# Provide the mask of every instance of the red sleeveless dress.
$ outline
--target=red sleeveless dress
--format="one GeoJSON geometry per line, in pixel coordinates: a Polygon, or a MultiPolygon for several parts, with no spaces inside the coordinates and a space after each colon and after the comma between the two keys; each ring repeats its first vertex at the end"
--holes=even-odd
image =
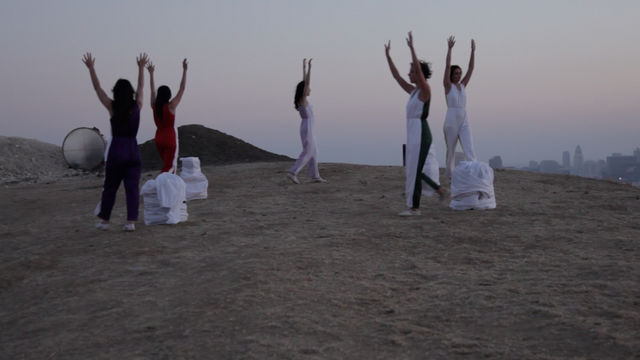
{"type": "Polygon", "coordinates": [[[154,140],[159,154],[162,160],[163,164],[161,172],[168,172],[175,173],[176,171],[178,152],[178,145],[177,133],[175,129],[175,114],[170,113],[168,104],[164,104],[162,108],[162,120],[156,112],[155,106],[153,107],[154,117],[154,121],[157,128],[154,140]]]}

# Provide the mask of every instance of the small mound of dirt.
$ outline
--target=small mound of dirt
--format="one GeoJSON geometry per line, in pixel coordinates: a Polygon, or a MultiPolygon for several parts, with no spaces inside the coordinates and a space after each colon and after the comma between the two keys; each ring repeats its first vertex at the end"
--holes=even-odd
{"type": "MultiPolygon", "coordinates": [[[[239,163],[285,161],[294,160],[286,156],[275,154],[261,149],[233,136],[224,133],[201,125],[185,125],[178,128],[179,148],[179,157],[198,157],[202,165],[217,165],[239,163]]],[[[162,162],[156,148],[153,138],[140,145],[142,161],[144,171],[159,169],[162,167],[162,162]]]]}
{"type": "Polygon", "coordinates": [[[12,137],[0,136],[0,184],[30,182],[44,182],[63,177],[84,174],[86,171],[80,170],[70,169],[64,159],[60,146],[36,140],[17,137],[12,137]]]}

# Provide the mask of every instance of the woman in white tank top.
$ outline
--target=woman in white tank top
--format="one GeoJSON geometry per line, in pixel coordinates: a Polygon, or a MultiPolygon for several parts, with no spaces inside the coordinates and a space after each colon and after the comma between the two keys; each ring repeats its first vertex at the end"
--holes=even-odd
{"type": "Polygon", "coordinates": [[[451,51],[455,43],[455,38],[451,35],[448,39],[448,50],[446,60],[446,65],[443,81],[448,109],[445,117],[444,128],[444,134],[447,148],[446,157],[446,175],[450,177],[454,166],[455,158],[455,149],[459,140],[466,158],[472,161],[476,160],[470,127],[466,110],[466,94],[465,90],[471,77],[474,67],[475,41],[471,39],[471,53],[469,62],[468,71],[462,79],[462,69],[457,65],[451,65],[451,51]]]}
{"type": "Polygon", "coordinates": [[[310,76],[312,59],[309,59],[308,64],[306,57],[303,61],[303,80],[297,84],[294,100],[294,105],[296,109],[300,114],[301,118],[300,133],[303,149],[297,160],[289,170],[287,176],[294,184],[301,184],[297,176],[304,166],[308,164],[309,174],[313,182],[320,183],[326,183],[327,181],[321,177],[319,173],[317,160],[318,152],[314,132],[314,118],[311,104],[307,99],[310,94],[310,76]]]}
{"type": "Polygon", "coordinates": [[[406,177],[405,186],[406,210],[398,214],[401,216],[409,216],[420,215],[419,207],[423,181],[443,198],[447,191],[426,175],[423,170],[427,155],[431,146],[432,138],[427,119],[431,96],[431,90],[427,80],[431,74],[429,64],[418,60],[413,45],[412,33],[409,32],[407,41],[412,57],[412,64],[408,75],[410,82],[408,82],[401,77],[390,56],[390,41],[385,46],[385,52],[392,75],[403,90],[411,95],[406,107],[407,127],[406,160],[405,171],[406,177]]]}

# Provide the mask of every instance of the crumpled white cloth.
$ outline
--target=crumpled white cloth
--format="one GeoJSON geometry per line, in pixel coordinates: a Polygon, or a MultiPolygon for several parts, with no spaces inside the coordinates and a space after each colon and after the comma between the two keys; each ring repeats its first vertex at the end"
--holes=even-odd
{"type": "Polygon", "coordinates": [[[182,163],[182,169],[180,175],[186,185],[186,200],[189,201],[197,199],[206,199],[208,196],[207,189],[208,191],[208,180],[201,171],[200,166],[200,161],[198,157],[182,157],[180,159],[182,163]]]}
{"type": "Polygon", "coordinates": [[[159,224],[175,224],[187,220],[188,216],[186,202],[186,187],[184,181],[177,175],[165,172],[159,175],[154,179],[149,180],[142,186],[141,191],[144,203],[144,220],[146,225],[159,224]]]}
{"type": "Polygon", "coordinates": [[[478,161],[463,161],[452,171],[451,188],[451,198],[450,207],[455,210],[464,210],[475,209],[480,210],[496,208],[496,202],[493,183],[494,179],[494,173],[492,168],[486,163],[478,161]]]}

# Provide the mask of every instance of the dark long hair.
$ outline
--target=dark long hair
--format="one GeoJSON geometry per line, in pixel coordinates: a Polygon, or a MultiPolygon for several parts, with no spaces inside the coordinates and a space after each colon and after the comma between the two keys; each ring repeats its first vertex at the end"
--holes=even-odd
{"type": "Polygon", "coordinates": [[[457,65],[452,65],[450,68],[450,81],[452,81],[454,70],[459,69],[462,71],[461,67],[457,65]]]}
{"type": "Polygon", "coordinates": [[[297,84],[295,92],[294,101],[294,106],[297,110],[300,105],[299,103],[302,98],[304,95],[305,85],[305,81],[302,81],[297,84]]]}
{"type": "Polygon", "coordinates": [[[431,77],[432,73],[431,66],[430,68],[430,63],[420,60],[419,63],[425,79],[429,79],[431,77]]]}
{"type": "Polygon", "coordinates": [[[113,110],[113,117],[116,121],[124,123],[128,121],[132,110],[135,104],[134,96],[135,92],[130,82],[125,79],[118,79],[112,90],[113,96],[112,106],[113,110]]]}
{"type": "Polygon", "coordinates": [[[156,116],[158,117],[158,121],[162,121],[163,114],[162,107],[170,101],[171,97],[171,89],[167,86],[163,85],[158,88],[155,104],[154,103],[156,116]]]}

